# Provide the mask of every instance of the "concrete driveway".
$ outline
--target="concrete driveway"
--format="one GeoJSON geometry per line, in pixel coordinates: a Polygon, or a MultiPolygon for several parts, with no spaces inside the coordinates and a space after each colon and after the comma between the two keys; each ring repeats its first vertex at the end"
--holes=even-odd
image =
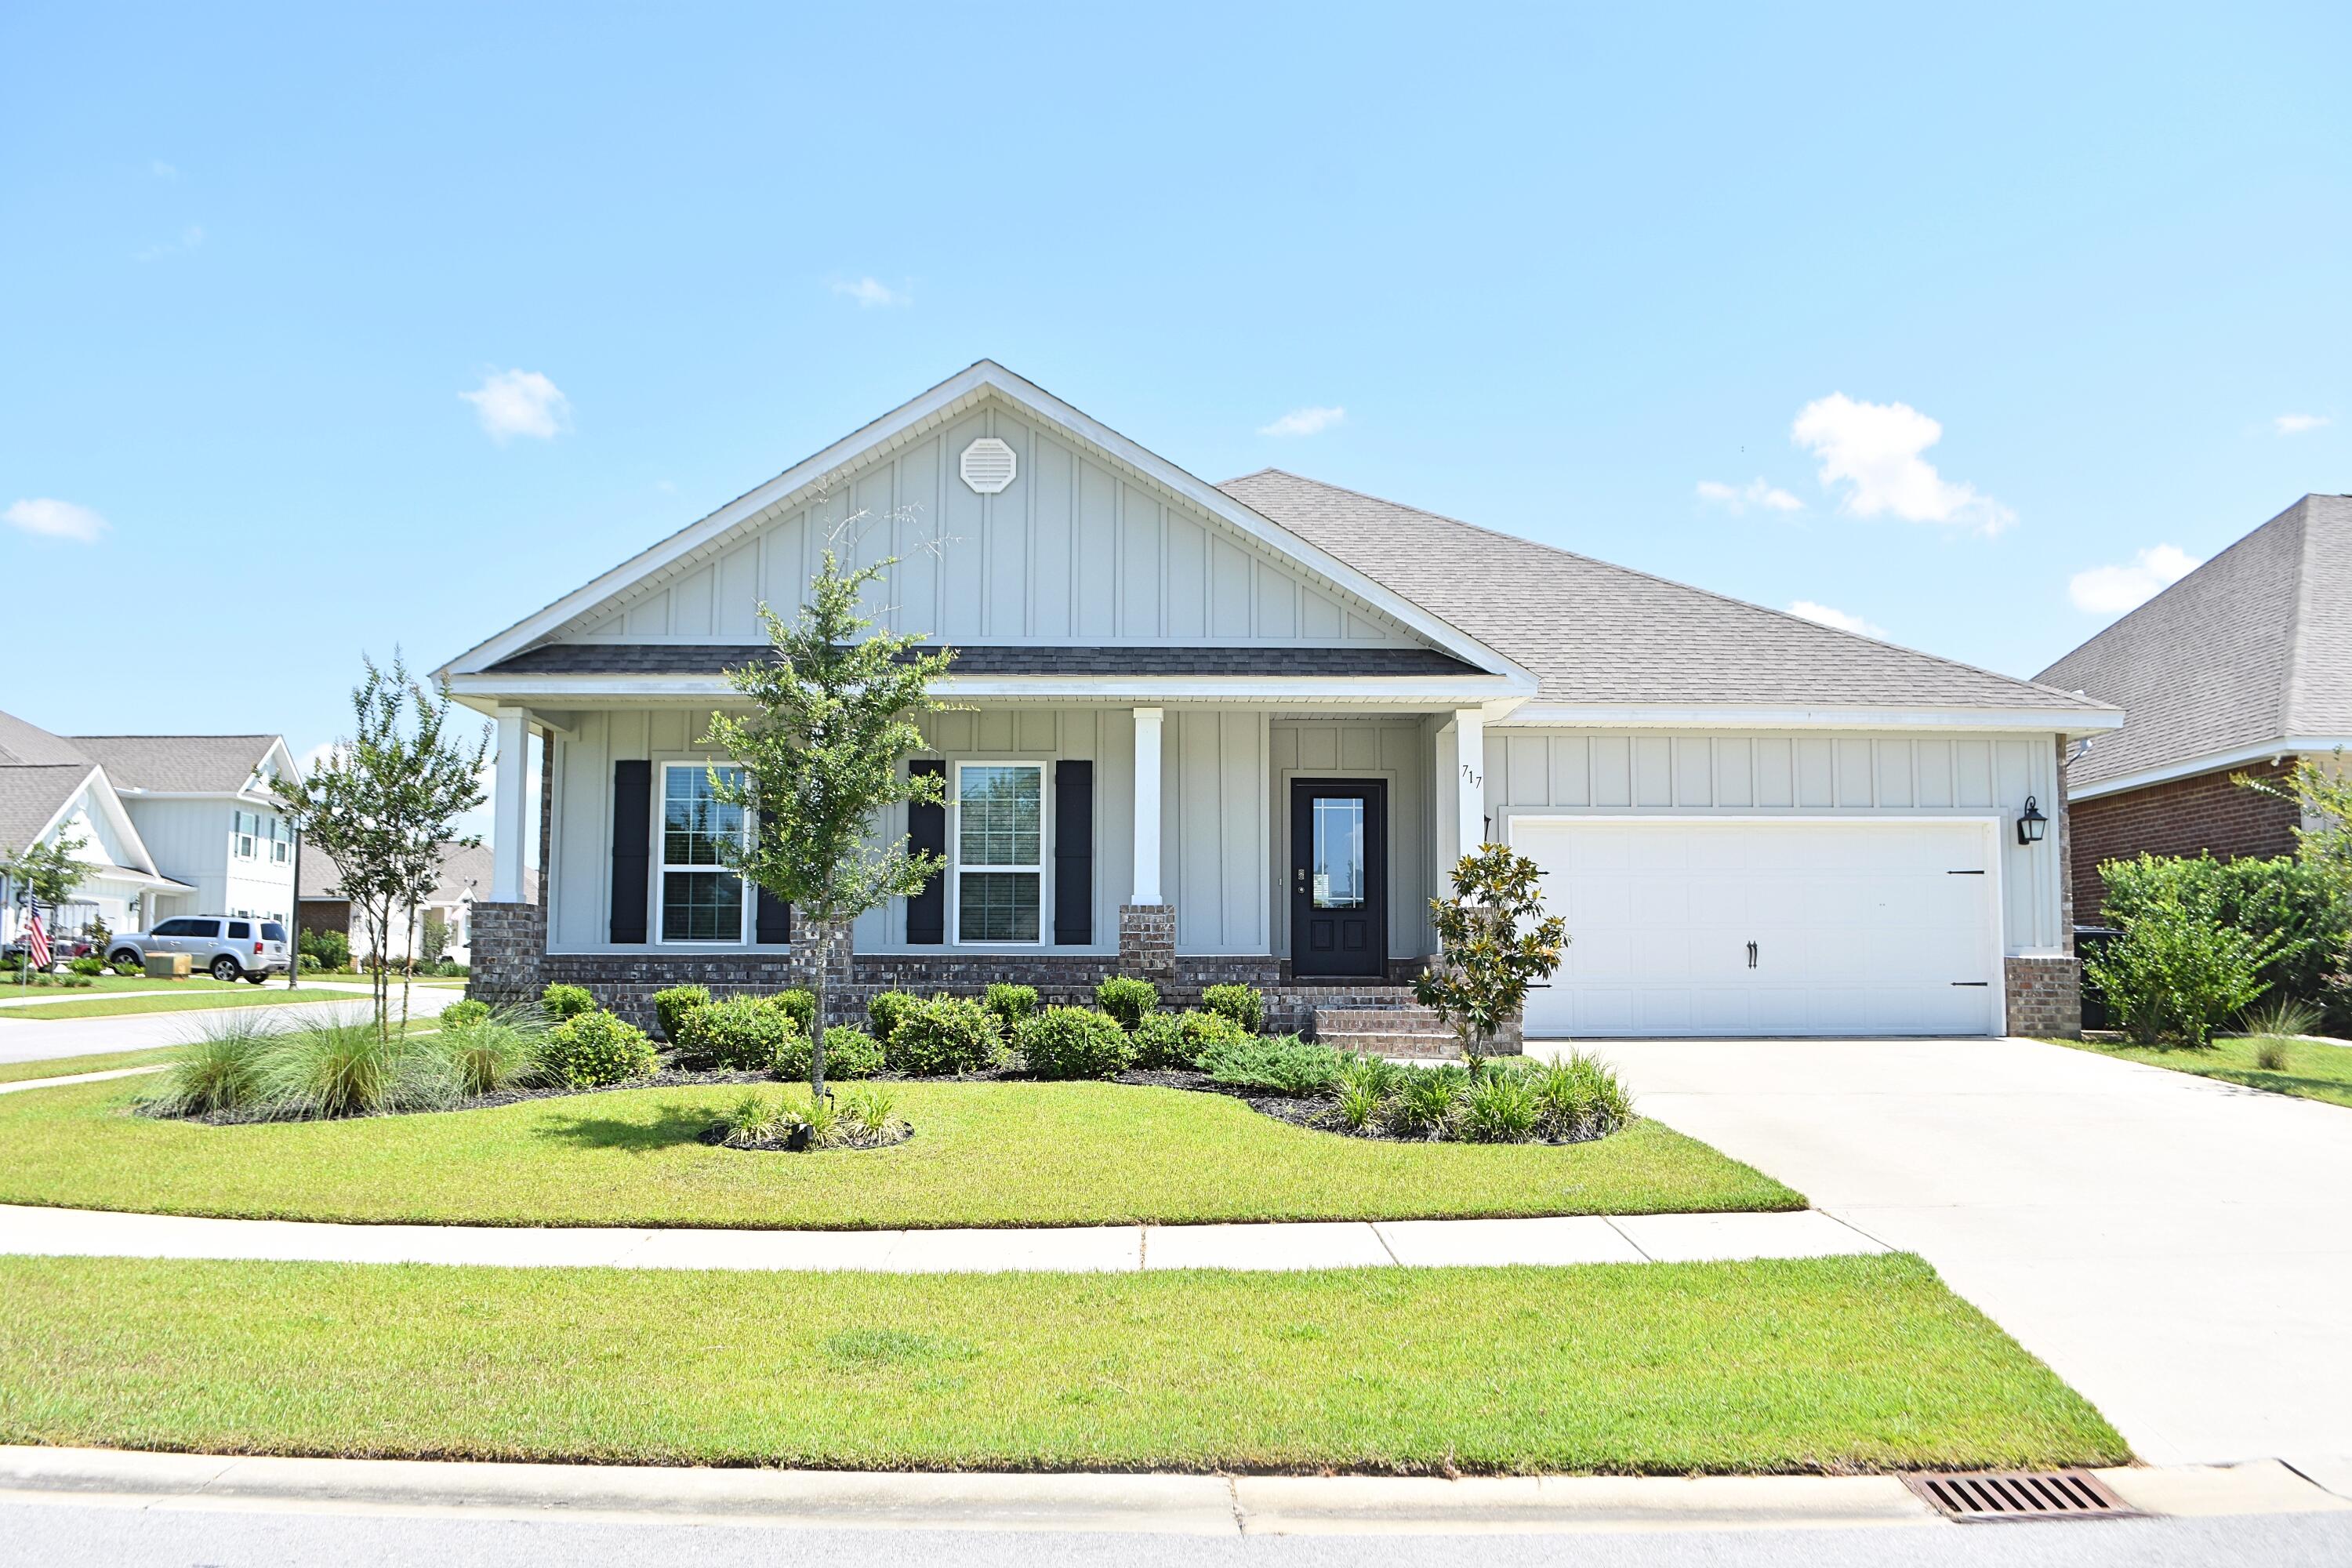
{"type": "MultiPolygon", "coordinates": [[[[0,1065],[176,1045],[193,1037],[204,1025],[230,1017],[251,1018],[274,1030],[325,1017],[369,1017],[370,1005],[363,991],[335,990],[335,1002],[322,999],[329,993],[306,986],[298,989],[322,996],[321,1001],[246,1007],[202,1008],[120,1015],[96,1018],[44,1021],[27,1017],[0,1019],[0,1065]]],[[[413,1017],[432,1016],[464,994],[457,988],[419,986],[410,992],[410,1013],[413,1017]]],[[[396,1014],[400,1001],[395,990],[394,1005],[396,1014]]]]}
{"type": "Polygon", "coordinates": [[[2006,1041],[1600,1042],[1591,1047],[1619,1065],[1644,1113],[1790,1183],[1820,1206],[1887,1245],[1925,1255],[1947,1280],[2099,1405],[2145,1459],[2158,1464],[2281,1458],[2341,1490],[2352,1487],[2352,1110],[2281,1097],[2035,1042],[2006,1041]]]}

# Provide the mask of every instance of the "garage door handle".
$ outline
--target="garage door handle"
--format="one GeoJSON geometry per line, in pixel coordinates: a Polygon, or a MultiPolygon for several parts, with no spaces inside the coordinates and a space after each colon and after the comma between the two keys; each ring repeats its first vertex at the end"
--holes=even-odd
{"type": "Polygon", "coordinates": [[[1751,940],[1747,944],[1748,967],[1751,970],[1758,968],[1759,952],[1759,944],[1751,940]]]}
{"type": "Polygon", "coordinates": [[[1956,982],[1950,983],[1953,986],[1961,987],[1984,988],[1989,986],[1989,982],[1956,982]]]}

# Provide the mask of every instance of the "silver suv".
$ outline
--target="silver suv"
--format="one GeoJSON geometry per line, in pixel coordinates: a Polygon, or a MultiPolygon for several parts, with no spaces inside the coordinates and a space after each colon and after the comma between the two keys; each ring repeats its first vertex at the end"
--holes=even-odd
{"type": "Polygon", "coordinates": [[[290,959],[285,926],[278,921],[230,916],[173,917],[158,922],[151,931],[116,934],[110,942],[107,956],[110,963],[142,963],[151,954],[188,953],[192,970],[226,983],[242,979],[259,985],[272,973],[285,973],[290,959]]]}

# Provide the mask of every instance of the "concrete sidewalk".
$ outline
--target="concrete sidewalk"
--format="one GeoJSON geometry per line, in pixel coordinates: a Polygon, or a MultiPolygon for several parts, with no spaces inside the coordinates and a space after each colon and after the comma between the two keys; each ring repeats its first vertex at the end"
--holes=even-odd
{"type": "MultiPolygon", "coordinates": [[[[1506,1533],[1945,1526],[1895,1476],[1437,1478],[807,1471],[585,1465],[215,1457],[98,1449],[0,1447],[0,1500],[221,1512],[272,1510],[587,1521],[746,1524],[798,1528],[1101,1531],[1193,1535],[1506,1533]]],[[[2189,1518],[2346,1511],[2352,1506],[2282,1466],[2266,1462],[2236,1467],[2096,1471],[2127,1504],[2150,1513],[2189,1518]]]]}
{"type": "MultiPolygon", "coordinates": [[[[286,1028],[328,1016],[341,1020],[372,1016],[364,991],[310,1002],[248,1006],[174,1009],[54,1021],[31,1017],[0,1020],[0,1063],[19,1063],[184,1044],[208,1022],[249,1018],[270,1029],[286,1028]]],[[[464,995],[461,990],[446,987],[419,987],[411,993],[410,1016],[429,1018],[464,995]]],[[[58,1001],[100,999],[102,994],[52,998],[58,1001]]],[[[307,982],[296,994],[309,994],[312,984],[307,982]]]]}
{"type": "Polygon", "coordinates": [[[1118,1272],[1181,1268],[1286,1270],[1381,1267],[1458,1267],[1725,1260],[1880,1254],[1890,1249],[1820,1212],[1495,1219],[854,1231],[818,1231],[350,1224],[194,1217],[0,1205],[0,1254],[533,1267],[612,1267],[667,1269],[859,1271],[896,1273],[1118,1272]]]}

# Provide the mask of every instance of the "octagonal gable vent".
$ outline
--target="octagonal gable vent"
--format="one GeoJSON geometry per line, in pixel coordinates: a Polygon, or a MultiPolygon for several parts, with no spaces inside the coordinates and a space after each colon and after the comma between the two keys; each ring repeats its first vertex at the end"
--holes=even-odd
{"type": "Polygon", "coordinates": [[[1015,452],[1005,441],[994,437],[982,437],[974,440],[962,450],[959,470],[964,483],[977,494],[995,494],[1003,491],[1015,479],[1017,465],[1015,452]]]}

